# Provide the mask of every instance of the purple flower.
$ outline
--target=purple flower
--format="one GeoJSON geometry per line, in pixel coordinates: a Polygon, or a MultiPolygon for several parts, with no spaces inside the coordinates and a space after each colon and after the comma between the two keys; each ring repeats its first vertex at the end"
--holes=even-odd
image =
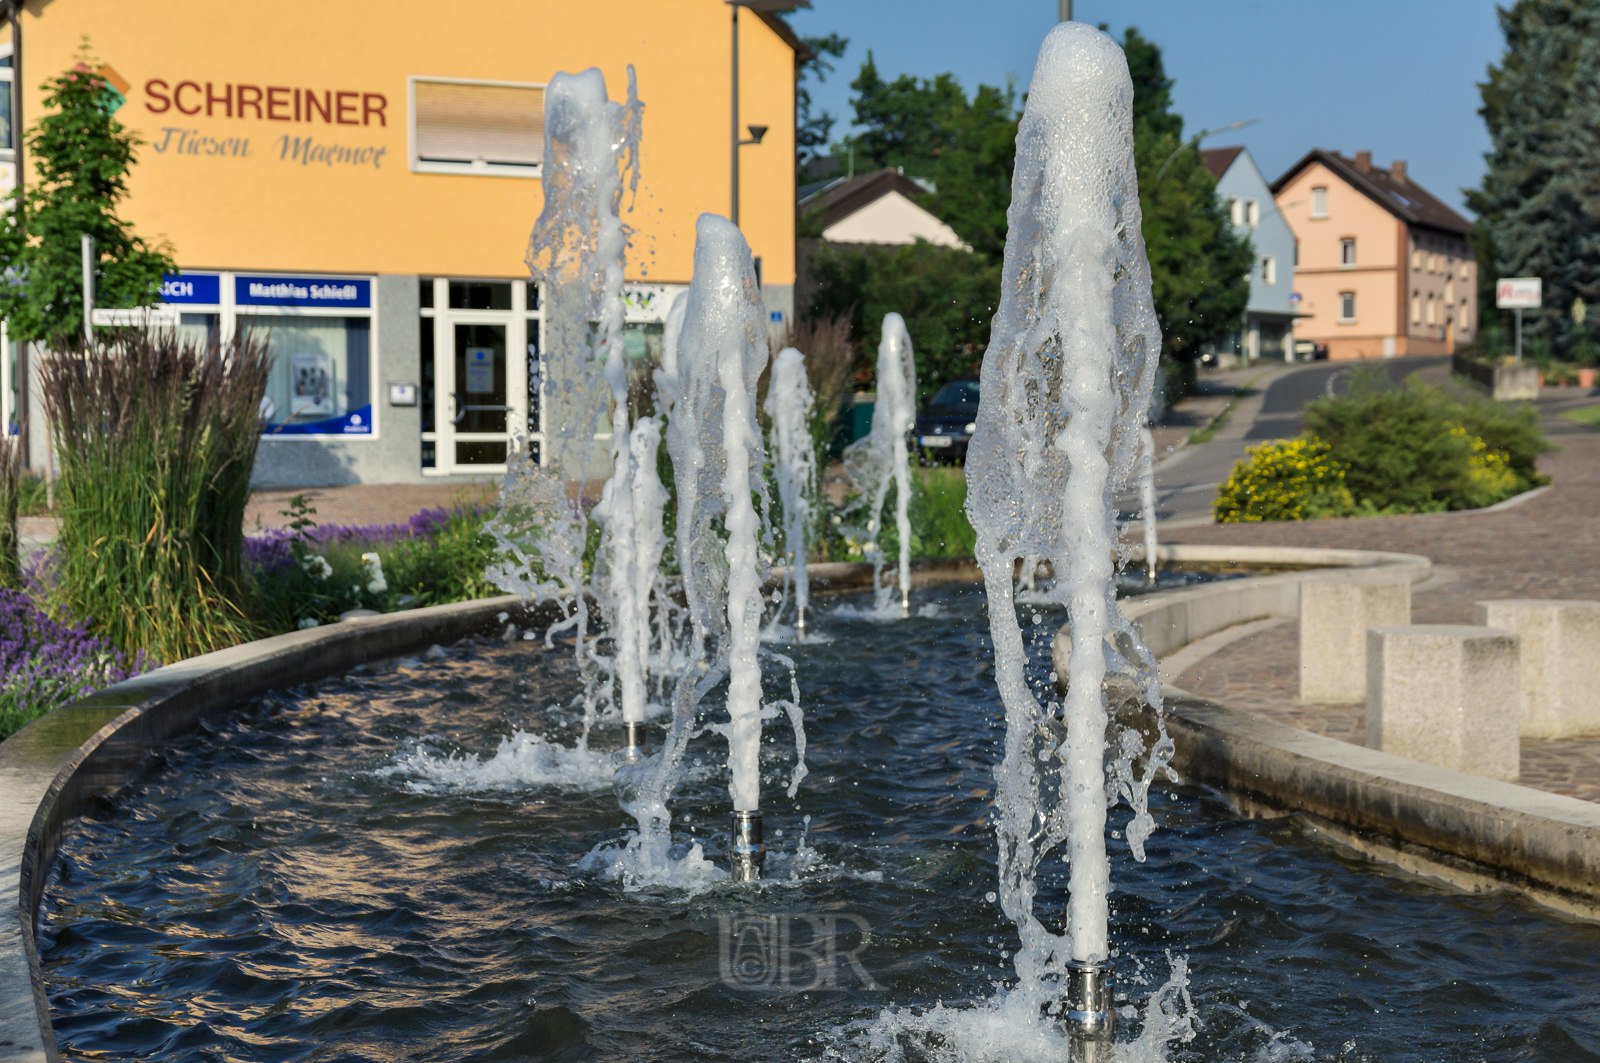
{"type": "Polygon", "coordinates": [[[45,614],[25,592],[0,588],[0,733],[8,732],[48,710],[152,668],[157,664],[140,651],[131,662],[115,646],[89,633],[83,623],[64,623],[45,614]]]}
{"type": "MultiPolygon", "coordinates": [[[[304,543],[315,552],[336,544],[355,543],[377,545],[408,539],[432,540],[457,516],[476,514],[483,507],[469,506],[458,509],[433,508],[421,510],[404,523],[361,525],[325,524],[306,529],[303,535],[304,543]]],[[[293,547],[298,534],[289,529],[275,528],[247,537],[245,545],[245,562],[248,567],[268,573],[289,568],[294,562],[293,547]]]]}

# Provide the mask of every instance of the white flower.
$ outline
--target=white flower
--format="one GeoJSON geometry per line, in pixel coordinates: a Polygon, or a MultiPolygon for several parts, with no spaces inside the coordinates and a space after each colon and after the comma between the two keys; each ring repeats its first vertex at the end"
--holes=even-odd
{"type": "Polygon", "coordinates": [[[315,554],[309,554],[301,560],[302,567],[309,574],[321,580],[325,581],[332,575],[333,569],[324,556],[315,554]]]}
{"type": "Polygon", "coordinates": [[[366,573],[368,580],[366,587],[367,591],[373,594],[381,594],[387,591],[388,585],[384,576],[379,555],[375,552],[368,552],[361,555],[362,560],[366,563],[366,573]]]}
{"type": "Polygon", "coordinates": [[[320,622],[313,618],[307,618],[299,621],[298,628],[304,630],[320,626],[320,622]]]}

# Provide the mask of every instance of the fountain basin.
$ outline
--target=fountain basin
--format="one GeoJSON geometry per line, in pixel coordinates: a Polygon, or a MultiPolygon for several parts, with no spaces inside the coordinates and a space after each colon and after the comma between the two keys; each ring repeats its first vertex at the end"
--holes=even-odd
{"type": "MultiPolygon", "coordinates": [[[[35,948],[33,920],[64,824],[94,809],[100,798],[124,785],[147,761],[149,754],[205,721],[217,721],[257,694],[348,670],[352,666],[504,625],[501,613],[515,614],[516,599],[499,599],[368,619],[284,636],[176,665],[111,689],[41,720],[0,746],[8,821],[3,837],[8,865],[16,869],[3,883],[21,925],[0,940],[0,1001],[4,1006],[0,1059],[53,1059],[44,983],[35,948]]],[[[1279,585],[1297,577],[1266,576],[1159,594],[1130,606],[1130,612],[1171,608],[1171,601],[1189,595],[1189,601],[1258,593],[1259,579],[1279,585]]],[[[1204,777],[1194,767],[1214,757],[1221,763],[1241,763],[1242,740],[1230,739],[1229,753],[1217,753],[1216,739],[1197,727],[1190,742],[1179,737],[1180,757],[1190,744],[1210,742],[1208,755],[1189,762],[1193,782],[1227,782],[1204,777]]],[[[965,796],[959,804],[969,805],[971,859],[992,868],[992,840],[981,822],[982,798],[965,796]]],[[[993,963],[967,991],[982,991],[989,979],[1005,976],[1005,964],[993,963]]],[[[1208,721],[1185,705],[1180,707],[1174,728],[1181,736],[1188,720],[1208,721]]],[[[1172,799],[1194,807],[1209,808],[1203,795],[1191,790],[1172,799]]],[[[959,565],[942,565],[924,574],[924,583],[959,571],[959,565]]],[[[1282,838],[1285,827],[1263,823],[1247,829],[1282,838]]],[[[1284,758],[1261,741],[1257,756],[1270,763],[1284,758]]],[[[1006,927],[994,912],[996,940],[1006,940],[1006,927]]],[[[1302,749],[1289,749],[1291,756],[1304,759],[1303,733],[1280,728],[1300,738],[1302,749]]],[[[1214,810],[1203,815],[1215,827],[1227,818],[1214,810]]],[[[1239,792],[1255,794],[1248,779],[1235,779],[1239,792]]],[[[1127,862],[1117,881],[1142,873],[1127,862]]],[[[973,874],[973,883],[992,882],[991,870],[973,874]]],[[[952,999],[934,986],[922,985],[925,993],[952,999]]],[[[829,739],[818,736],[813,748],[822,754],[829,739]]],[[[986,766],[963,768],[982,780],[986,766]]],[[[1292,561],[1280,551],[1271,555],[1283,564],[1292,561]]],[[[1227,860],[1226,854],[1212,853],[1205,860],[1227,860]]],[[[1213,730],[1224,729],[1212,716],[1213,730]]]]}

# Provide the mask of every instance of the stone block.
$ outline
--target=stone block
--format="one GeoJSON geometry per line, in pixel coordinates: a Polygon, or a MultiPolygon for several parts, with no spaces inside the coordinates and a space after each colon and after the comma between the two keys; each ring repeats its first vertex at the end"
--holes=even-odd
{"type": "Polygon", "coordinates": [[[1340,573],[1333,577],[1301,580],[1299,614],[1299,697],[1305,703],[1360,704],[1367,695],[1367,628],[1410,624],[1410,574],[1379,572],[1340,573]]]}
{"type": "Polygon", "coordinates": [[[1505,781],[1515,781],[1520,773],[1519,638],[1513,631],[1470,625],[1406,625],[1373,627],[1367,633],[1366,745],[1384,752],[1454,770],[1505,781]]]}
{"type": "Polygon", "coordinates": [[[1512,631],[1520,636],[1521,735],[1532,737],[1557,738],[1600,733],[1600,601],[1578,600],[1500,600],[1475,602],[1475,624],[1512,631]]]}

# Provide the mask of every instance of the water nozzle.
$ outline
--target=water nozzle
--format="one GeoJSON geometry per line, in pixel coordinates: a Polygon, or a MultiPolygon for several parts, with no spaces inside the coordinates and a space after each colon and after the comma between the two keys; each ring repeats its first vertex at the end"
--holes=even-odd
{"type": "Polygon", "coordinates": [[[731,873],[732,881],[738,883],[758,881],[763,877],[765,851],[761,811],[733,811],[731,815],[732,844],[730,849],[731,873]]]}
{"type": "Polygon", "coordinates": [[[1072,960],[1067,965],[1066,992],[1061,1011],[1071,1047],[1069,1057],[1072,1063],[1110,1063],[1116,1019],[1112,998],[1110,968],[1109,963],[1072,960]]]}
{"type": "Polygon", "coordinates": [[[644,724],[636,722],[624,722],[623,742],[617,758],[623,763],[630,765],[637,764],[644,761],[646,754],[642,732],[644,724]]]}
{"type": "Polygon", "coordinates": [[[807,630],[806,614],[804,608],[797,609],[797,618],[795,627],[797,639],[803,640],[807,630]]]}
{"type": "Polygon", "coordinates": [[[902,617],[909,617],[911,610],[908,592],[903,592],[901,601],[902,617]]]}

